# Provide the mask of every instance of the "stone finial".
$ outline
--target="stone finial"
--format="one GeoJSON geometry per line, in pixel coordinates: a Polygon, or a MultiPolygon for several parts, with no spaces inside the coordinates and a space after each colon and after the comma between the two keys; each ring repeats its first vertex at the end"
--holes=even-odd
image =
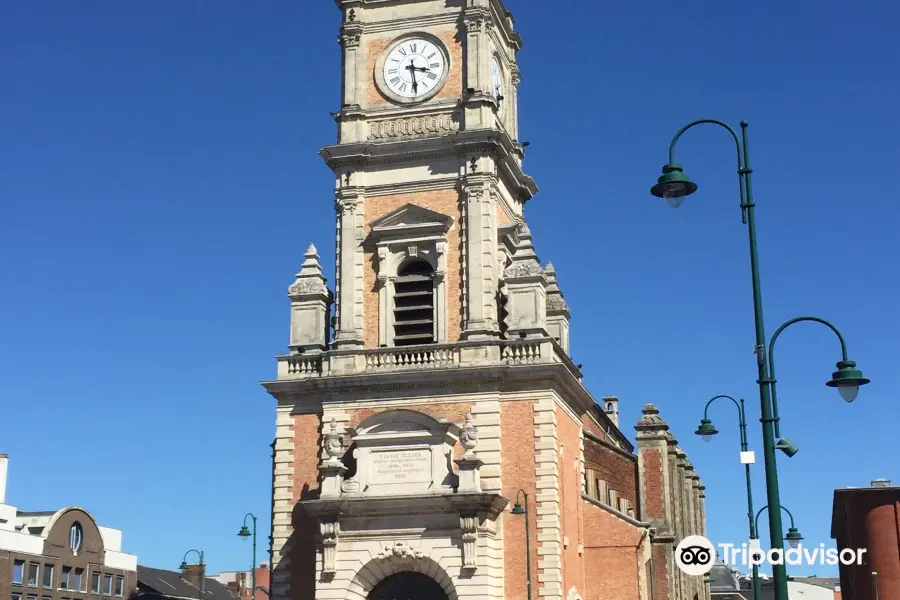
{"type": "Polygon", "coordinates": [[[310,244],[304,255],[305,259],[300,271],[296,275],[296,281],[289,287],[288,294],[293,299],[313,295],[328,295],[328,291],[326,287],[326,279],[323,274],[317,251],[314,244],[310,244]]]}
{"type": "Polygon", "coordinates": [[[515,252],[511,258],[511,263],[506,269],[504,274],[507,279],[514,279],[543,276],[543,271],[540,265],[540,261],[535,251],[530,230],[524,222],[520,226],[515,252]]]}
{"type": "Polygon", "coordinates": [[[546,287],[547,301],[547,310],[549,315],[556,314],[560,314],[568,317],[570,312],[568,306],[558,285],[557,274],[555,269],[549,261],[543,270],[547,281],[546,287]]]}
{"type": "Polygon", "coordinates": [[[329,461],[334,461],[339,459],[343,450],[343,444],[342,437],[338,432],[336,422],[334,418],[331,419],[329,431],[324,436],[323,443],[324,449],[329,461]]]}
{"type": "Polygon", "coordinates": [[[634,427],[639,432],[664,431],[668,431],[669,427],[667,423],[659,415],[659,411],[655,405],[651,403],[646,403],[642,409],[642,416],[638,421],[634,427]]]}

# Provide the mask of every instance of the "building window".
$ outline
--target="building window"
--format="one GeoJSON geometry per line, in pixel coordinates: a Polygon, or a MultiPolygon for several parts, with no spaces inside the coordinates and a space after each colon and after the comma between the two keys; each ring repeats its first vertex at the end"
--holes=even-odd
{"type": "Polygon", "coordinates": [[[115,585],[115,596],[123,596],[124,584],[124,576],[121,575],[117,575],[115,585]]]}
{"type": "Polygon", "coordinates": [[[82,545],[83,539],[83,530],[79,522],[75,521],[72,525],[69,532],[69,548],[76,556],[82,545]]]}
{"type": "Polygon", "coordinates": [[[30,594],[27,596],[27,600],[37,600],[37,595],[35,594],[30,594]]]}
{"type": "Polygon", "coordinates": [[[11,600],[21,600],[22,596],[20,593],[11,593],[11,600]]]}
{"type": "Polygon", "coordinates": [[[84,591],[84,568],[76,568],[74,572],[73,585],[73,589],[79,591],[84,591]]]}
{"type": "Polygon", "coordinates": [[[435,342],[434,327],[434,270],[428,262],[418,259],[405,263],[399,270],[394,285],[394,346],[402,346],[420,344],[429,344],[435,342]]]}
{"type": "Polygon", "coordinates": [[[24,579],[25,561],[19,560],[15,560],[13,566],[12,584],[16,585],[23,585],[24,579]]]}
{"type": "Polygon", "coordinates": [[[68,566],[63,566],[61,572],[59,584],[59,589],[64,590],[70,589],[72,567],[68,566]]]}
{"type": "Polygon", "coordinates": [[[112,594],[112,575],[105,575],[104,578],[103,594],[108,595],[112,594]]]}
{"type": "Polygon", "coordinates": [[[43,570],[43,578],[42,583],[43,587],[48,589],[52,589],[54,581],[54,566],[50,564],[45,564],[43,570]]]}
{"type": "Polygon", "coordinates": [[[98,572],[91,572],[91,592],[95,594],[99,594],[101,588],[100,584],[100,580],[101,574],[98,572]]]}
{"type": "Polygon", "coordinates": [[[39,564],[35,563],[29,563],[28,568],[28,586],[33,587],[38,587],[39,564]]]}

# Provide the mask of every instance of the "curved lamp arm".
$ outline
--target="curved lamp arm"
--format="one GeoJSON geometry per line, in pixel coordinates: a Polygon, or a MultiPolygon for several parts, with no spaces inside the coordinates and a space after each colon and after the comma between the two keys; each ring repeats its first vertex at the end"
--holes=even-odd
{"type": "MultiPolygon", "coordinates": [[[[781,510],[788,514],[791,523],[790,527],[795,529],[795,525],[793,517],[791,513],[788,509],[781,505],[781,510]]],[[[758,531],[758,519],[762,512],[768,509],[768,504],[759,510],[756,515],[755,520],[755,524],[758,531]]]]}
{"type": "Polygon", "coordinates": [[[848,358],[846,343],[841,333],[834,325],[823,319],[811,316],[804,316],[791,319],[782,324],[773,334],[769,343],[768,352],[768,365],[769,379],[765,382],[770,384],[771,396],[775,434],[776,438],[780,437],[780,433],[774,364],[774,346],[777,339],[784,329],[794,324],[807,321],[816,322],[824,325],[833,331],[838,338],[841,345],[842,360],[847,362],[848,358]]]}
{"type": "Polygon", "coordinates": [[[717,395],[710,399],[706,404],[704,410],[704,419],[708,421],[708,408],[713,402],[719,399],[728,399],[735,405],[738,411],[739,423],[741,438],[741,450],[747,452],[748,446],[746,431],[746,420],[745,416],[744,403],[743,398],[739,401],[728,395],[717,395]]]}
{"type": "MultiPolygon", "coordinates": [[[[739,176],[740,196],[742,215],[742,223],[746,224],[746,209],[750,204],[745,188],[744,176],[751,172],[746,165],[746,142],[744,153],[742,153],[741,142],[735,130],[725,123],[719,120],[713,119],[701,119],[692,122],[682,127],[674,136],[670,144],[669,151],[669,164],[675,163],[674,154],[676,143],[683,134],[690,129],[698,125],[707,124],[716,125],[726,130],[730,134],[736,144],[737,170],[739,176]]],[[[745,121],[741,121],[741,126],[744,131],[744,137],[746,137],[746,128],[749,124],[745,121]]]]}
{"type": "Polygon", "coordinates": [[[192,553],[196,553],[199,558],[199,565],[203,566],[204,564],[203,559],[204,561],[204,556],[202,551],[195,549],[191,549],[186,551],[183,558],[181,566],[182,570],[183,569],[187,568],[187,556],[192,553]]]}
{"type": "Polygon", "coordinates": [[[243,526],[246,527],[247,523],[247,519],[248,517],[252,518],[254,524],[254,526],[258,518],[251,512],[249,512],[244,516],[243,521],[243,526]]]}

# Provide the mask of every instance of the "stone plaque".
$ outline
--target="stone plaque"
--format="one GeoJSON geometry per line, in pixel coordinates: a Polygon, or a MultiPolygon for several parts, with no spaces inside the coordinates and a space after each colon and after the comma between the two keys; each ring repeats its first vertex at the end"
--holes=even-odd
{"type": "Polygon", "coordinates": [[[405,450],[375,451],[371,453],[373,483],[379,484],[410,483],[430,483],[432,479],[431,464],[432,458],[430,449],[403,449],[405,450]]]}

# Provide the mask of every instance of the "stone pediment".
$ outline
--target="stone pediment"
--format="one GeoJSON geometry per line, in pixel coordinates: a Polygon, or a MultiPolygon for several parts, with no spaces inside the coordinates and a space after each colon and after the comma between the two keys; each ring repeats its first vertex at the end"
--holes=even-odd
{"type": "Polygon", "coordinates": [[[453,217],[413,204],[406,204],[398,209],[371,222],[372,235],[377,238],[410,237],[415,237],[433,235],[444,235],[450,228],[454,221],[453,217]]]}

